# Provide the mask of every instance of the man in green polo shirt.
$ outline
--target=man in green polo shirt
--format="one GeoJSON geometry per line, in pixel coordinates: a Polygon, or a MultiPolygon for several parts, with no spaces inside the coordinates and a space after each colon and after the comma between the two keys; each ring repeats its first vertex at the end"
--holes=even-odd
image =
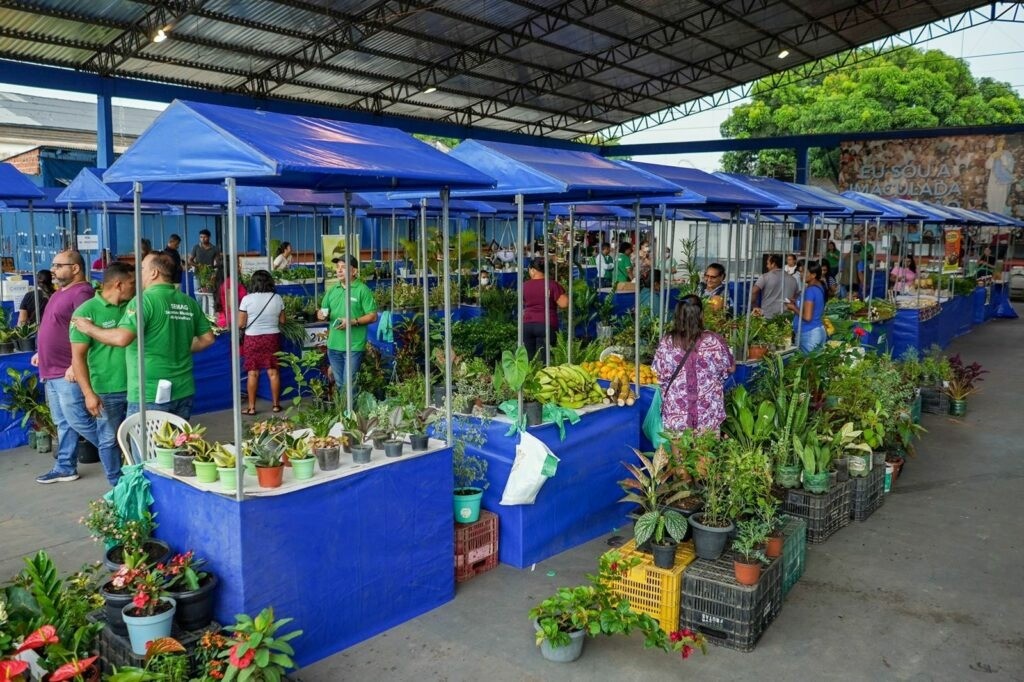
{"type": "Polygon", "coordinates": [[[616,258],[613,282],[612,286],[613,290],[618,289],[618,284],[632,281],[633,277],[633,270],[631,260],[631,255],[633,252],[633,247],[631,243],[627,242],[621,242],[619,246],[619,253],[616,258]]]}
{"type": "Polygon", "coordinates": [[[356,378],[366,346],[367,326],[377,321],[377,310],[373,294],[367,285],[358,279],[359,266],[358,261],[354,256],[332,258],[339,281],[324,294],[317,319],[330,321],[327,345],[328,358],[339,396],[345,395],[347,349],[351,350],[351,379],[354,394],[356,385],[356,378]],[[346,312],[346,295],[349,300],[349,310],[346,312]],[[351,341],[347,345],[346,338],[351,341]]]}
{"type": "MultiPolygon", "coordinates": [[[[120,476],[121,455],[116,436],[117,430],[125,418],[127,381],[124,348],[106,345],[92,339],[72,326],[70,332],[73,371],[83,395],[86,409],[95,417],[99,447],[99,455],[109,483],[115,486],[120,476]]],[[[75,310],[71,318],[86,318],[102,329],[111,329],[117,326],[123,316],[127,303],[134,295],[135,278],[133,268],[126,263],[116,262],[108,266],[104,274],[102,290],[75,310]]]]}
{"type": "MultiPolygon", "coordinates": [[[[172,282],[175,262],[163,252],[150,252],[142,262],[143,291],[142,304],[144,331],[145,397],[147,408],[167,411],[186,419],[190,418],[195,390],[192,355],[214,344],[213,328],[196,301],[176,288],[172,282]],[[162,379],[171,382],[170,398],[164,402],[156,402],[158,382],[162,379]]],[[[127,415],[138,413],[140,397],[137,362],[138,356],[136,317],[137,299],[131,299],[116,329],[103,329],[83,318],[73,319],[72,324],[85,335],[107,345],[126,347],[127,415]]]]}

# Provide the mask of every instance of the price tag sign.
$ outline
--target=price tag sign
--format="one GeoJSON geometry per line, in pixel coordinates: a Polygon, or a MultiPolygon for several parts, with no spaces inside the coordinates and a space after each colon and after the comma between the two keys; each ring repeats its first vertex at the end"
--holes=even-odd
{"type": "Polygon", "coordinates": [[[87,234],[81,234],[77,236],[77,246],[79,251],[99,251],[99,235],[87,234]]]}

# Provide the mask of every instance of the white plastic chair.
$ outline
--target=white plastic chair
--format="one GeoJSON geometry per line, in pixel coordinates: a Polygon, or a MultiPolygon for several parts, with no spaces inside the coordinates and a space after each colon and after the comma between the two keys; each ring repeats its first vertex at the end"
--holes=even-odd
{"type": "MultiPolygon", "coordinates": [[[[141,413],[135,413],[124,420],[117,432],[117,440],[126,463],[131,464],[142,463],[137,454],[142,450],[139,444],[142,432],[141,425],[141,413]],[[130,447],[129,435],[132,443],[135,447],[130,447]]],[[[146,445],[147,459],[152,459],[156,456],[154,451],[155,443],[155,434],[160,431],[164,423],[168,422],[179,427],[188,423],[188,421],[172,413],[158,410],[146,410],[146,445]]]]}

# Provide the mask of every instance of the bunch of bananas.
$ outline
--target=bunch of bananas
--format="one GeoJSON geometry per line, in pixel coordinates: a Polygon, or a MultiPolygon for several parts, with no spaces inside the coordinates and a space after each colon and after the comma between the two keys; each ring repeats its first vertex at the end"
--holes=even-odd
{"type": "MultiPolygon", "coordinates": [[[[635,365],[618,355],[613,354],[608,356],[605,360],[583,363],[583,368],[597,378],[607,380],[621,379],[625,381],[635,381],[635,365]]],[[[640,384],[645,385],[658,384],[657,376],[649,365],[640,364],[640,384]]]]}
{"type": "Polygon", "coordinates": [[[588,404],[599,403],[604,399],[604,393],[593,377],[578,365],[564,364],[539,370],[534,376],[539,388],[534,396],[539,402],[555,403],[564,408],[578,409],[588,404]]]}
{"type": "Polygon", "coordinates": [[[633,391],[629,381],[617,377],[611,380],[611,384],[606,391],[607,397],[604,398],[604,404],[614,404],[620,407],[634,405],[636,399],[636,395],[633,391]]]}

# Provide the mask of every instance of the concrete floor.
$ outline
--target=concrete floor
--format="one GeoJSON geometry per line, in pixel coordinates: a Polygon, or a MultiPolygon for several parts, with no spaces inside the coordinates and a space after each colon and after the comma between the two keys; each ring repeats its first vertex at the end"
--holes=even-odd
{"type": "MultiPolygon", "coordinates": [[[[710,647],[708,655],[687,660],[643,649],[640,638],[589,639],[582,659],[567,667],[542,661],[534,645],[526,610],[560,586],[579,584],[608,545],[603,537],[523,571],[503,565],[460,586],[455,601],[299,672],[302,682],[349,680],[617,680],[691,679],[696,680],[1024,680],[1024,423],[1020,389],[1024,376],[1024,321],[994,321],[955,341],[948,351],[982,363],[991,371],[963,420],[925,414],[927,433],[884,506],[865,523],[853,523],[821,546],[809,546],[805,575],[790,593],[781,612],[751,654],[710,647]]],[[[49,465],[50,457],[21,449],[0,453],[0,576],[6,578],[20,570],[22,557],[45,547],[65,571],[97,558],[100,551],[77,522],[89,501],[107,490],[99,465],[83,467],[80,482],[42,487],[31,481],[49,465]]],[[[231,421],[224,413],[203,418],[214,437],[227,437],[231,421]]]]}

